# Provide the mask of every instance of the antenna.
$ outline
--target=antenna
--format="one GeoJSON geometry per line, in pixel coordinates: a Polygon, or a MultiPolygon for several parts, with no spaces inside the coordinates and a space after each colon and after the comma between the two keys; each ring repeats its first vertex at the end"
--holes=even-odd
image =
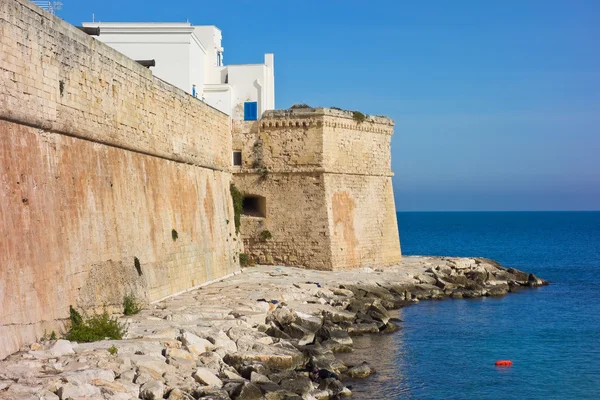
{"type": "Polygon", "coordinates": [[[56,1],[47,1],[33,0],[32,2],[36,5],[54,15],[56,15],[56,11],[61,10],[62,8],[63,3],[56,1]]]}
{"type": "Polygon", "coordinates": [[[92,17],[92,22],[95,22],[95,15],[93,12],[92,17]]]}

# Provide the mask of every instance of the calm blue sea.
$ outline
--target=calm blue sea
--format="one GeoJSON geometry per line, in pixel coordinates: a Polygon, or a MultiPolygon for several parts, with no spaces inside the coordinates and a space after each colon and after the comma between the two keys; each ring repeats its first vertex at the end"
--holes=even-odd
{"type": "Polygon", "coordinates": [[[367,359],[379,370],[372,378],[354,385],[354,398],[363,399],[600,399],[600,212],[475,212],[429,213],[397,213],[403,253],[409,255],[481,256],[497,260],[504,265],[535,273],[551,282],[549,287],[522,291],[498,299],[424,301],[401,311],[402,329],[393,335],[361,338],[354,343],[359,349],[349,357],[356,360],[367,359]],[[511,368],[495,368],[494,361],[507,358],[515,363],[511,368]]]}

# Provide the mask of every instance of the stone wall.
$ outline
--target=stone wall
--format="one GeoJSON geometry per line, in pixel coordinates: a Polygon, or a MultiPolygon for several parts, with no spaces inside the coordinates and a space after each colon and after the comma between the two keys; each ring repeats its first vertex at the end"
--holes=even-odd
{"type": "Polygon", "coordinates": [[[400,264],[401,258],[400,245],[391,177],[344,174],[325,174],[325,180],[326,197],[330,211],[328,215],[329,229],[331,240],[332,262],[334,269],[346,269],[360,267],[380,267],[400,264]]]}
{"type": "Polygon", "coordinates": [[[354,119],[352,112],[319,108],[300,109],[267,111],[259,122],[240,126],[233,138],[234,148],[242,151],[242,166],[234,171],[234,182],[246,196],[263,196],[266,202],[266,213],[265,217],[243,216],[241,230],[246,250],[252,258],[262,263],[282,263],[320,269],[344,269],[365,266],[385,266],[400,263],[401,255],[392,186],[390,143],[394,123],[386,117],[368,117],[363,123],[354,119]],[[261,230],[268,230],[273,236],[267,240],[259,240],[261,230]]]}
{"type": "Polygon", "coordinates": [[[2,0],[0,6],[0,238],[0,359],[51,330],[60,331],[71,304],[93,312],[105,306],[120,306],[124,294],[133,293],[148,301],[156,300],[239,270],[230,193],[231,134],[228,117],[181,91],[153,77],[150,71],[25,0],[2,0]]]}
{"type": "Polygon", "coordinates": [[[245,248],[256,262],[267,264],[278,264],[302,266],[318,269],[331,269],[331,255],[327,209],[325,194],[324,178],[322,174],[307,174],[271,173],[265,178],[253,173],[235,175],[234,182],[243,194],[263,196],[266,200],[266,218],[243,215],[241,229],[245,248]],[[267,240],[262,240],[261,231],[269,231],[273,237],[267,240]]]}

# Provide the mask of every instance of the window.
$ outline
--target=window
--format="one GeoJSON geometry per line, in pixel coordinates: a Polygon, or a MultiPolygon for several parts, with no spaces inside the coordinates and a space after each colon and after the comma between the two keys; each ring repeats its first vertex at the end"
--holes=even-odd
{"type": "Polygon", "coordinates": [[[243,209],[242,211],[243,215],[266,218],[266,201],[265,197],[259,196],[251,195],[249,196],[244,196],[243,201],[243,209]]]}
{"type": "Polygon", "coordinates": [[[240,151],[233,151],[233,165],[236,166],[241,166],[242,164],[242,152],[240,151]]]}
{"type": "Polygon", "coordinates": [[[249,121],[253,121],[257,120],[258,115],[257,102],[245,102],[244,105],[244,120],[249,121]]]}

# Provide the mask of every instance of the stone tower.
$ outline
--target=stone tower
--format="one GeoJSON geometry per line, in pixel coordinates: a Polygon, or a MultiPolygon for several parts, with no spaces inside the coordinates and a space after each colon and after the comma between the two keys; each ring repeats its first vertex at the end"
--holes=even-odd
{"type": "Polygon", "coordinates": [[[241,123],[235,126],[233,136],[234,164],[234,183],[244,195],[244,210],[241,220],[241,231],[246,253],[258,263],[294,265],[323,270],[331,270],[394,265],[400,262],[401,255],[392,185],[390,142],[393,131],[393,122],[390,118],[365,116],[356,112],[322,108],[295,108],[287,110],[267,111],[259,121],[241,123]]]}

